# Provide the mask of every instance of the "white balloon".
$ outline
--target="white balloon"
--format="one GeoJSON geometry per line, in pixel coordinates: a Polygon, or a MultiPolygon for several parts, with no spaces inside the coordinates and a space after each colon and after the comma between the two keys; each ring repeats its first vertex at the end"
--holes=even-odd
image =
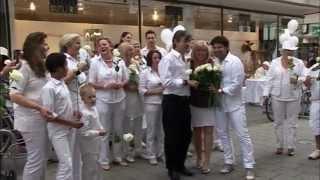
{"type": "Polygon", "coordinates": [[[173,34],[180,30],[185,31],[186,30],[184,26],[180,25],[176,26],[173,30],[173,34]]]}
{"type": "Polygon", "coordinates": [[[282,43],[290,38],[290,34],[288,29],[284,29],[284,33],[279,36],[279,41],[281,45],[282,43]]]}
{"type": "Polygon", "coordinates": [[[166,28],[167,29],[163,29],[161,32],[160,37],[163,43],[167,45],[168,44],[172,43],[173,33],[170,29],[166,28]]]}
{"type": "Polygon", "coordinates": [[[293,19],[289,21],[287,26],[289,31],[291,34],[295,32],[298,28],[299,23],[298,22],[297,20],[293,19]]]}

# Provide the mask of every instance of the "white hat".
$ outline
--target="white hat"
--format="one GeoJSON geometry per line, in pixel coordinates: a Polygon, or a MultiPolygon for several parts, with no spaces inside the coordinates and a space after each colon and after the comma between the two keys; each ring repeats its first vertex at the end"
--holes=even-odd
{"type": "Polygon", "coordinates": [[[0,55],[7,56],[8,57],[9,56],[8,51],[5,47],[0,47],[0,55]]]}
{"type": "Polygon", "coordinates": [[[265,61],[261,64],[265,65],[270,66],[270,63],[267,61],[265,61]]]}
{"type": "Polygon", "coordinates": [[[282,50],[289,50],[294,51],[298,49],[297,44],[298,46],[298,38],[294,36],[292,36],[282,42],[282,50]]]}

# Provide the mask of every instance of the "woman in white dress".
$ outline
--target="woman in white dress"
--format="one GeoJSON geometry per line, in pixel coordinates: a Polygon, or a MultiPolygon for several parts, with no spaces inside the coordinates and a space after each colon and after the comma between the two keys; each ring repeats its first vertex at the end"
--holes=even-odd
{"type": "Polygon", "coordinates": [[[133,55],[134,47],[130,44],[124,41],[119,47],[119,49],[126,67],[127,77],[128,75],[128,80],[125,86],[126,97],[125,102],[126,100],[125,120],[123,125],[125,133],[130,133],[134,134],[134,144],[132,149],[129,144],[126,144],[126,148],[125,152],[127,156],[126,159],[129,162],[135,162],[134,156],[142,154],[142,148],[141,144],[142,140],[142,122],[143,112],[142,101],[141,97],[138,92],[139,76],[140,72],[139,63],[133,60],[133,55]]]}
{"type": "Polygon", "coordinates": [[[108,133],[103,139],[101,146],[99,161],[104,170],[110,170],[111,154],[113,155],[114,162],[123,166],[129,166],[123,159],[123,124],[125,109],[125,99],[126,95],[124,89],[124,87],[127,81],[127,76],[125,64],[120,60],[112,56],[112,42],[107,38],[103,37],[97,40],[98,50],[100,56],[98,57],[91,63],[89,71],[89,82],[95,87],[97,100],[96,105],[99,115],[101,124],[108,133]],[[112,141],[112,152],[110,152],[109,142],[112,141]]]}
{"type": "Polygon", "coordinates": [[[163,143],[162,109],[161,105],[162,99],[162,94],[164,89],[161,82],[158,70],[158,65],[161,59],[161,53],[156,50],[150,50],[146,57],[148,69],[145,70],[140,76],[139,86],[139,90],[140,94],[144,96],[144,108],[147,124],[147,135],[146,139],[147,141],[146,146],[147,150],[147,154],[149,158],[149,163],[152,165],[157,165],[158,163],[157,158],[161,158],[164,150],[163,143]]]}
{"type": "MultiPolygon", "coordinates": [[[[191,103],[191,124],[194,131],[194,143],[197,155],[197,166],[204,175],[210,172],[209,165],[210,158],[213,139],[214,115],[213,107],[208,103],[209,91],[205,91],[198,89],[191,88],[190,105],[191,103]]],[[[211,63],[211,61],[209,58],[209,49],[205,41],[199,41],[194,44],[192,51],[191,68],[194,69],[202,64],[211,63]]]]}

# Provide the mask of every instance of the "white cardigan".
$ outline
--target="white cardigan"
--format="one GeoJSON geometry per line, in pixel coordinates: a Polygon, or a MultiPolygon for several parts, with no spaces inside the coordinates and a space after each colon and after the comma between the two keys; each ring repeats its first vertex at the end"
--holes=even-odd
{"type": "MultiPolygon", "coordinates": [[[[283,79],[281,71],[282,71],[282,66],[281,61],[282,57],[279,57],[271,61],[271,64],[270,69],[267,73],[266,79],[267,81],[266,85],[264,89],[263,95],[266,96],[271,95],[276,97],[281,95],[281,89],[282,79],[283,79]]],[[[305,79],[307,71],[303,63],[303,61],[297,58],[293,57],[293,62],[295,66],[294,65],[293,71],[298,77],[298,81],[297,85],[292,85],[291,89],[293,93],[292,94],[294,95],[291,97],[297,100],[300,98],[301,94],[301,90],[302,84],[305,79]]]]}

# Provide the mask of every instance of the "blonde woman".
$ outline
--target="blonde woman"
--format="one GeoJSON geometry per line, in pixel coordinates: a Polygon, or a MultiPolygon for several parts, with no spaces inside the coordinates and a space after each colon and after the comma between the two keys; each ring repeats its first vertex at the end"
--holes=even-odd
{"type": "MultiPolygon", "coordinates": [[[[59,44],[61,52],[67,57],[68,71],[67,76],[63,79],[67,85],[70,92],[70,96],[73,104],[72,105],[75,112],[79,112],[79,102],[80,98],[79,93],[79,86],[86,81],[86,76],[84,72],[83,72],[86,68],[86,63],[80,62],[79,57],[79,51],[81,47],[81,42],[80,35],[76,33],[67,33],[61,38],[59,44]]],[[[71,146],[72,152],[73,170],[73,174],[74,180],[80,180],[81,158],[79,148],[79,136],[76,129],[73,129],[71,146]]]]}
{"type": "MultiPolygon", "coordinates": [[[[209,96],[209,89],[206,91],[195,88],[191,88],[190,105],[191,103],[191,124],[194,131],[194,144],[196,152],[197,157],[197,166],[204,175],[210,172],[209,165],[210,158],[213,139],[214,115],[213,108],[209,105],[207,100],[209,96]]],[[[191,68],[194,69],[201,65],[212,62],[209,58],[209,49],[205,41],[196,41],[192,49],[191,62],[191,68]]]]}
{"type": "Polygon", "coordinates": [[[130,44],[124,41],[119,47],[120,52],[122,56],[122,59],[125,63],[127,74],[129,79],[125,86],[126,98],[126,105],[124,127],[125,133],[130,133],[134,134],[134,145],[132,149],[129,146],[129,144],[126,145],[126,156],[127,154],[126,160],[129,162],[135,162],[135,155],[142,155],[142,148],[141,144],[142,140],[142,118],[143,114],[142,101],[138,91],[140,67],[138,62],[133,59],[134,51],[134,47],[130,44]]]}

